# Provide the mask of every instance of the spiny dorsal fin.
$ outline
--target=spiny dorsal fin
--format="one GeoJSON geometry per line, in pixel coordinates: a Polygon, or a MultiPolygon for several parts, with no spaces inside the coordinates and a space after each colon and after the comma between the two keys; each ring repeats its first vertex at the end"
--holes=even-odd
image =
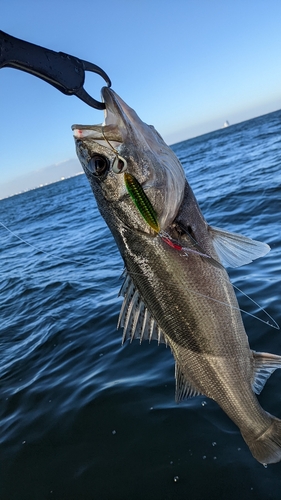
{"type": "Polygon", "coordinates": [[[203,395],[193,387],[192,384],[187,381],[177,361],[175,361],[175,376],[176,382],[175,399],[177,403],[183,400],[183,399],[187,399],[196,396],[203,395]]]}
{"type": "Polygon", "coordinates": [[[122,295],[124,298],[119,317],[117,328],[123,327],[123,333],[122,344],[128,339],[131,341],[135,339],[139,339],[140,343],[144,340],[157,340],[158,344],[163,343],[168,344],[162,331],[155,320],[152,316],[143,302],[134,284],[126,270],[123,274],[124,280],[120,290],[119,295],[122,295]]]}
{"type": "Polygon", "coordinates": [[[276,369],[281,368],[281,356],[276,355],[267,353],[263,353],[252,351],[254,360],[254,378],[252,386],[255,393],[260,394],[266,382],[270,376],[276,369]]]}
{"type": "Polygon", "coordinates": [[[238,267],[250,263],[254,260],[267,254],[270,250],[269,245],[259,241],[251,239],[242,235],[226,231],[210,226],[209,225],[208,230],[213,242],[213,244],[222,264],[226,267],[238,267]]]}

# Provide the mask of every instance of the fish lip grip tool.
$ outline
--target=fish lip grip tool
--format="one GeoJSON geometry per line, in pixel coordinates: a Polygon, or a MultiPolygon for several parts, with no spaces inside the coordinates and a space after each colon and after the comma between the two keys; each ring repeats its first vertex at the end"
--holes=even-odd
{"type": "Polygon", "coordinates": [[[102,110],[105,109],[105,104],[95,99],[88,94],[83,87],[85,80],[85,71],[93,72],[101,76],[106,82],[108,87],[111,87],[111,81],[107,74],[98,66],[92,63],[62,52],[57,52],[22,40],[0,31],[0,68],[7,67],[18,69],[24,71],[40,78],[53,86],[66,95],[75,95],[91,107],[102,110]]]}

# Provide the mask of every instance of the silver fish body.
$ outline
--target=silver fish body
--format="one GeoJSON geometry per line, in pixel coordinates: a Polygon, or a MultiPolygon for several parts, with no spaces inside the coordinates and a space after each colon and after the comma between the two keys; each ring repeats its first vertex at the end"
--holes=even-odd
{"type": "Polygon", "coordinates": [[[169,345],[175,358],[176,400],[203,394],[215,400],[239,428],[254,457],[263,464],[281,461],[281,421],[262,409],[256,397],[273,371],[281,366],[281,357],[272,354],[256,353],[250,349],[235,294],[223,264],[235,266],[248,263],[270,251],[268,246],[245,237],[210,227],[205,221],[179,161],[154,128],[143,123],[132,109],[127,106],[113,90],[104,87],[102,92],[106,108],[104,125],[98,126],[73,126],[77,153],[94,193],[101,213],[112,232],[124,261],[126,271],[121,293],[124,297],[119,323],[123,328],[123,339],[156,339],[169,345]],[[160,233],[153,231],[126,190],[123,174],[125,170],[135,177],[157,213],[160,227],[160,233]]]}

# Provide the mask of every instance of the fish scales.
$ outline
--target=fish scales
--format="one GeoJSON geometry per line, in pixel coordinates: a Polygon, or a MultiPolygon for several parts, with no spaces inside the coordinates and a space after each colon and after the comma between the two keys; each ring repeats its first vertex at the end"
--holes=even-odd
{"type": "Polygon", "coordinates": [[[124,261],[126,272],[125,283],[121,290],[124,300],[119,321],[124,330],[123,339],[157,340],[169,344],[175,360],[176,400],[203,394],[215,400],[239,428],[254,457],[263,464],[281,461],[281,421],[262,409],[256,397],[273,371],[281,366],[281,357],[273,354],[256,353],[250,348],[236,297],[224,266],[237,266],[249,263],[269,251],[269,245],[207,225],[179,161],[154,128],[143,123],[135,112],[111,89],[103,88],[102,93],[105,104],[105,123],[99,126],[73,125],[77,153],[97,201],[98,207],[113,235],[124,261]],[[136,186],[138,198],[126,183],[127,178],[136,186]],[[153,213],[153,220],[146,214],[149,207],[148,213],[153,213]]]}

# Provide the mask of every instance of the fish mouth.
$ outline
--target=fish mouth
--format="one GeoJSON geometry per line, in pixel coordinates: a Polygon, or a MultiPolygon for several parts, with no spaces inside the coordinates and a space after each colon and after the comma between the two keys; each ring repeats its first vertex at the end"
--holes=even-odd
{"type": "Polygon", "coordinates": [[[113,90],[107,87],[103,87],[101,90],[101,94],[102,100],[105,104],[104,117],[104,125],[107,126],[111,125],[113,127],[118,125],[118,117],[122,114],[121,100],[113,90]]]}
{"type": "Polygon", "coordinates": [[[106,140],[115,143],[116,147],[119,143],[123,143],[127,135],[126,130],[127,123],[124,123],[126,109],[123,108],[129,108],[113,90],[103,86],[101,93],[102,100],[105,104],[104,115],[104,121],[102,124],[94,125],[89,125],[75,124],[71,126],[75,139],[81,139],[88,138],[100,143],[106,140]]]}
{"type": "MultiPolygon", "coordinates": [[[[118,94],[109,87],[103,87],[101,90],[101,96],[105,106],[105,118],[104,125],[107,130],[112,133],[113,130],[118,131],[120,136],[122,137],[122,142],[125,142],[146,145],[150,150],[155,150],[155,138],[152,133],[151,127],[142,121],[134,110],[124,102],[118,94]]],[[[154,134],[158,134],[154,129],[154,134]]]]}
{"type": "Polygon", "coordinates": [[[136,121],[142,123],[135,111],[126,104],[112,89],[104,86],[101,90],[102,99],[105,105],[105,126],[118,127],[127,137],[128,133],[127,129],[131,127],[131,123],[137,125],[136,121]]]}
{"type": "Polygon", "coordinates": [[[90,138],[98,142],[106,140],[114,143],[116,147],[122,143],[128,141],[128,139],[141,141],[143,137],[147,137],[150,135],[147,129],[147,125],[143,123],[134,110],[127,105],[111,88],[103,87],[101,90],[101,97],[105,105],[104,116],[104,123],[97,125],[84,125],[76,124],[72,126],[75,138],[78,139],[90,138]]]}

